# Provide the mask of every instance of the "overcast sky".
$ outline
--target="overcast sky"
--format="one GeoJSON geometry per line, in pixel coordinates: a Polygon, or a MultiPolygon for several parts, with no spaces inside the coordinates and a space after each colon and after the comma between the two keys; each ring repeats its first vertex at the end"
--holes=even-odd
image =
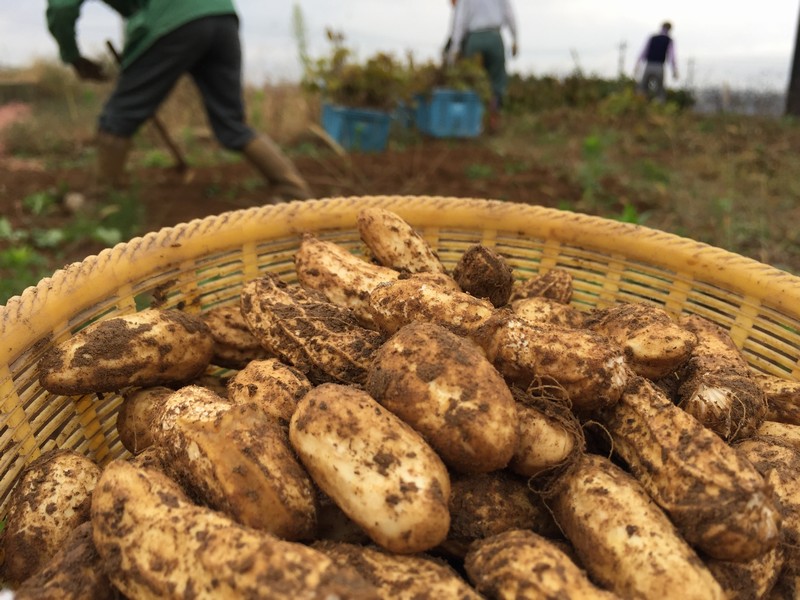
{"type": "MultiPolygon", "coordinates": [[[[800,7],[798,0],[762,0],[758,2],[735,2],[719,0],[674,0],[665,4],[631,0],[513,0],[518,18],[520,54],[509,63],[509,71],[537,75],[566,75],[578,66],[587,74],[615,77],[621,66],[629,75],[647,36],[665,19],[672,20],[681,80],[671,84],[701,86],[727,84],[735,88],[784,89],[788,83],[800,7]]],[[[236,3],[241,15],[246,77],[252,82],[296,80],[300,75],[297,47],[292,31],[292,7],[298,3],[304,16],[311,56],[324,55],[328,48],[324,30],[330,27],[345,34],[349,45],[363,58],[382,50],[400,57],[410,51],[419,62],[438,58],[449,31],[451,8],[448,0],[240,0],[236,3]]],[[[23,66],[36,58],[55,58],[58,52],[44,22],[45,0],[0,0],[0,66],[23,66]]],[[[88,55],[102,54],[106,38],[121,43],[121,27],[119,17],[98,0],[86,0],[79,26],[79,45],[88,55]]]]}

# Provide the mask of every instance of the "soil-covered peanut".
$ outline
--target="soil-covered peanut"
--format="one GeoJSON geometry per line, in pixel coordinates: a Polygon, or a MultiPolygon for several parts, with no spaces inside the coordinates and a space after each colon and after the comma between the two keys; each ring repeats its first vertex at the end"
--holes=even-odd
{"type": "Polygon", "coordinates": [[[287,428],[298,401],[313,387],[307,377],[300,371],[275,359],[253,360],[231,378],[228,384],[228,398],[233,403],[255,403],[267,414],[272,416],[287,428]]]}
{"type": "Polygon", "coordinates": [[[493,314],[494,307],[487,301],[458,290],[425,276],[412,275],[377,287],[370,295],[370,311],[377,327],[386,334],[393,334],[403,326],[418,321],[431,322],[447,328],[459,335],[468,337],[493,314]]]}
{"type": "Polygon", "coordinates": [[[787,423],[764,420],[761,424],[756,432],[756,437],[770,437],[775,438],[785,445],[788,445],[800,450],[800,425],[796,425],[787,423]]]}
{"type": "Polygon", "coordinates": [[[93,495],[91,515],[94,542],[106,572],[114,585],[128,598],[268,598],[278,600],[379,599],[376,589],[353,571],[340,568],[323,554],[303,544],[281,540],[268,533],[243,526],[220,513],[192,503],[177,484],[158,471],[135,467],[118,459],[106,467],[93,495]]]}
{"type": "MultiPolygon", "coordinates": [[[[228,388],[227,386],[230,379],[228,376],[223,376],[216,374],[207,373],[184,384],[185,385],[193,385],[205,388],[224,399],[228,399],[228,388]]],[[[182,387],[184,386],[176,386],[176,388],[182,387]]]]}
{"type": "Polygon", "coordinates": [[[800,426],[800,381],[792,380],[766,373],[762,373],[751,370],[751,375],[764,392],[766,398],[767,408],[765,420],[781,422],[800,426]]]}
{"type": "Polygon", "coordinates": [[[153,420],[160,411],[165,401],[175,390],[162,386],[155,387],[127,389],[123,394],[123,399],[117,412],[116,427],[120,440],[125,448],[134,455],[139,453],[152,445],[153,420]]]}
{"type": "Polygon", "coordinates": [[[299,283],[305,288],[317,291],[324,295],[327,300],[338,306],[349,308],[364,323],[370,325],[373,319],[368,309],[370,292],[381,283],[395,281],[400,274],[397,270],[373,264],[358,256],[339,244],[319,238],[311,234],[305,234],[294,257],[294,262],[299,283]]]}
{"type": "Polygon", "coordinates": [[[159,425],[154,434],[154,440],[166,470],[199,500],[244,525],[269,532],[288,540],[303,540],[312,538],[316,527],[315,491],[311,480],[294,455],[285,432],[278,422],[253,404],[230,405],[202,388],[187,386],[173,394],[164,405],[159,425]]]}
{"type": "Polygon", "coordinates": [[[534,297],[545,297],[567,305],[571,302],[573,293],[573,278],[569,271],[559,268],[554,268],[541,275],[537,275],[524,279],[516,279],[513,285],[510,301],[534,297]]]}
{"type": "Polygon", "coordinates": [[[613,441],[613,450],[621,457],[657,504],[668,514],[687,541],[711,557],[722,560],[747,561],[768,551],[778,543],[781,517],[769,484],[744,456],[690,415],[677,407],[646,378],[635,377],[630,382],[617,404],[597,415],[613,441]]]}
{"type": "Polygon", "coordinates": [[[512,269],[505,258],[493,249],[482,244],[476,244],[467,249],[462,255],[454,267],[452,275],[462,290],[476,297],[488,299],[494,307],[506,306],[511,295],[514,278],[512,269]]]}
{"type": "Polygon", "coordinates": [[[114,600],[122,597],[112,585],[102,567],[101,561],[93,542],[91,522],[87,520],[72,530],[55,555],[34,575],[26,580],[14,592],[14,600],[114,600]]]}
{"type": "Polygon", "coordinates": [[[244,320],[239,304],[215,307],[201,314],[201,318],[209,328],[213,339],[213,355],[210,363],[226,368],[240,369],[252,360],[267,358],[269,354],[252,333],[244,320]]]}
{"type": "Polygon", "coordinates": [[[317,528],[315,541],[330,541],[350,543],[365,545],[371,543],[370,538],[362,528],[345,514],[340,507],[318,488],[317,528]]]}
{"type": "Polygon", "coordinates": [[[510,529],[474,543],[465,558],[465,566],[469,579],[478,591],[486,597],[498,600],[537,600],[545,598],[579,600],[610,600],[620,598],[615,594],[598,587],[587,576],[560,548],[549,540],[529,530],[523,529],[510,529]]]}
{"type": "Polygon", "coordinates": [[[150,387],[187,382],[203,373],[209,364],[213,353],[213,338],[208,327],[199,317],[175,310],[148,309],[139,312],[98,321],[79,331],[70,338],[51,347],[45,353],[39,363],[39,382],[45,390],[56,394],[75,395],[115,391],[131,386],[150,387]]]}
{"type": "Polygon", "coordinates": [[[518,439],[516,405],[510,390],[502,377],[473,342],[433,323],[416,322],[402,327],[377,351],[366,380],[365,389],[375,399],[421,434],[450,468],[460,472],[486,472],[504,468],[516,450],[518,439]]]}
{"type": "Polygon", "coordinates": [[[780,531],[781,541],[785,557],[785,568],[800,576],[800,477],[800,450],[777,437],[759,436],[737,442],[734,446],[761,473],[775,495],[781,511],[782,519],[780,531]]]}
{"type": "Polygon", "coordinates": [[[444,273],[445,269],[435,252],[425,240],[411,225],[395,212],[376,206],[362,208],[357,215],[357,226],[361,239],[368,248],[372,257],[380,264],[398,271],[413,273],[427,272],[434,273],[444,273]]]}
{"type": "Polygon", "coordinates": [[[586,446],[580,422],[573,412],[562,403],[545,397],[535,396],[513,387],[512,393],[517,406],[519,441],[508,466],[510,471],[528,477],[534,477],[544,473],[554,475],[556,471],[566,467],[584,451],[586,446]]]}
{"type": "Polygon", "coordinates": [[[507,380],[524,389],[538,390],[550,396],[568,399],[577,412],[586,412],[614,404],[621,393],[629,374],[621,349],[610,343],[607,338],[587,330],[577,330],[529,322],[508,310],[500,309],[491,317],[472,336],[483,349],[487,357],[507,380]]]}
{"type": "Polygon", "coordinates": [[[764,391],[755,380],[745,358],[725,329],[713,322],[698,315],[686,315],[680,319],[680,324],[696,336],[697,342],[688,360],[678,371],[679,386],[677,392],[679,406],[726,440],[731,441],[748,437],[754,434],[767,412],[767,401],[764,391]]]}
{"type": "Polygon", "coordinates": [[[290,438],[293,448],[319,488],[335,502],[349,518],[361,526],[375,543],[393,552],[408,554],[425,551],[439,544],[446,536],[450,522],[448,503],[450,492],[449,474],[442,460],[417,432],[359,388],[334,384],[323,384],[314,388],[301,399],[290,423],[290,438]]]}
{"type": "Polygon", "coordinates": [[[548,537],[562,537],[550,513],[537,493],[530,489],[527,478],[519,476],[506,470],[500,470],[495,472],[464,475],[455,474],[451,478],[451,495],[449,505],[451,524],[446,541],[442,546],[452,555],[463,557],[473,542],[513,529],[526,529],[548,537]]]}
{"type": "Polygon", "coordinates": [[[624,598],[662,598],[666,600],[722,600],[726,595],[692,548],[680,534],[667,516],[653,501],[638,481],[607,458],[592,454],[586,454],[556,481],[547,500],[557,522],[572,545],[582,565],[597,583],[624,598]]]}
{"type": "Polygon", "coordinates": [[[696,335],[677,323],[666,310],[656,305],[642,302],[622,302],[603,309],[596,309],[586,316],[584,326],[604,335],[623,349],[627,363],[636,374],[653,379],[659,379],[675,371],[688,360],[697,341],[696,335]]]}
{"type": "Polygon", "coordinates": [[[781,573],[785,562],[784,549],[780,545],[753,559],[743,562],[708,559],[704,562],[715,578],[723,588],[729,600],[748,600],[765,598],[774,587],[781,573]]]}
{"type": "Polygon", "coordinates": [[[56,554],[75,527],[88,520],[92,493],[101,472],[99,466],[90,459],[75,451],[63,449],[49,451],[33,461],[21,473],[17,484],[10,496],[5,527],[0,535],[0,546],[5,559],[0,568],[0,580],[15,587],[35,574],[56,554]]]}
{"type": "Polygon", "coordinates": [[[425,554],[404,555],[392,553],[373,545],[363,545],[326,541],[312,543],[313,548],[325,554],[337,564],[343,567],[350,566],[379,589],[380,597],[395,600],[447,599],[470,600],[481,600],[481,596],[446,562],[425,554]]]}
{"type": "Polygon", "coordinates": [[[290,286],[273,274],[246,283],[241,292],[242,311],[248,325],[264,346],[283,362],[299,369],[314,384],[327,382],[363,384],[375,352],[383,341],[383,335],[362,326],[351,310],[329,302],[316,293],[311,293],[298,286],[290,286]]]}
{"type": "Polygon", "coordinates": [[[583,326],[585,318],[585,314],[573,306],[546,297],[535,296],[516,300],[509,304],[513,312],[533,323],[543,323],[568,328],[579,328],[583,326]]]}
{"type": "Polygon", "coordinates": [[[774,586],[769,592],[765,598],[768,600],[778,600],[795,599],[800,597],[800,575],[792,570],[783,569],[780,574],[774,586]]]}

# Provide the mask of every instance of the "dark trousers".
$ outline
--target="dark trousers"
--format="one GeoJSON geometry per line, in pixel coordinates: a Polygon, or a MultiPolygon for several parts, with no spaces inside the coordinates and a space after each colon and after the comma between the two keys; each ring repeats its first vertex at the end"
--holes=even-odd
{"type": "Polygon", "coordinates": [[[507,86],[507,77],[505,57],[505,49],[503,39],[499,30],[485,30],[470,32],[465,38],[462,55],[468,57],[477,54],[481,55],[482,63],[488,75],[492,90],[494,108],[499,108],[502,104],[507,86]]]}
{"type": "Polygon", "coordinates": [[[242,59],[238,20],[235,15],[205,17],[188,23],[162,37],[121,73],[114,90],[104,106],[99,118],[99,130],[121,137],[131,137],[145,121],[153,115],[183,74],[189,74],[199,89],[213,131],[220,144],[232,150],[240,150],[257,135],[245,122],[241,72],[242,59]]]}

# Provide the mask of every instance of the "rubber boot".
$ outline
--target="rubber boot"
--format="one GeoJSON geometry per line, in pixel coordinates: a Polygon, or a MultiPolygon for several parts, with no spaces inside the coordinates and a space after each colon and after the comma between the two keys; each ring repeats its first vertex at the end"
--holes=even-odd
{"type": "Polygon", "coordinates": [[[97,155],[96,160],[95,185],[96,191],[101,193],[126,186],[125,166],[132,144],[131,139],[114,135],[103,131],[98,131],[96,138],[96,147],[97,155]]]}
{"type": "Polygon", "coordinates": [[[500,104],[499,99],[494,95],[489,104],[488,117],[488,133],[491,135],[495,135],[499,133],[501,125],[500,104]]]}
{"type": "Polygon", "coordinates": [[[291,161],[269,137],[263,135],[259,135],[246,145],[242,151],[244,155],[255,167],[267,181],[271,187],[271,192],[275,201],[288,201],[296,199],[308,199],[312,197],[312,192],[307,184],[291,161]]]}

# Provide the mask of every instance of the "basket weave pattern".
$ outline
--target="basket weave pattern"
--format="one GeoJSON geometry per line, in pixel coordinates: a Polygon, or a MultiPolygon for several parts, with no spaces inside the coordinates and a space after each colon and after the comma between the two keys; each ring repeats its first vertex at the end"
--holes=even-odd
{"type": "Polygon", "coordinates": [[[527,278],[557,267],[569,271],[574,279],[573,304],[582,309],[607,306],[619,301],[646,301],[659,304],[674,315],[696,313],[727,328],[754,368],[791,379],[800,380],[800,278],[756,261],[688,239],[634,225],[535,206],[490,200],[435,197],[372,196],[306,201],[234,211],[164,229],[118,245],[55,273],[0,308],[0,519],[5,515],[9,494],[24,467],[43,452],[56,447],[74,449],[102,463],[127,454],[116,433],[116,413],[122,398],[117,394],[77,397],[54,396],[39,388],[37,364],[44,350],[96,320],[126,314],[154,305],[199,313],[219,305],[236,304],[243,283],[270,271],[288,282],[296,281],[293,258],[303,232],[311,232],[359,253],[363,248],[356,226],[357,213],[365,206],[378,205],[396,212],[424,236],[450,270],[469,246],[481,242],[505,256],[519,278],[527,278]]]}

